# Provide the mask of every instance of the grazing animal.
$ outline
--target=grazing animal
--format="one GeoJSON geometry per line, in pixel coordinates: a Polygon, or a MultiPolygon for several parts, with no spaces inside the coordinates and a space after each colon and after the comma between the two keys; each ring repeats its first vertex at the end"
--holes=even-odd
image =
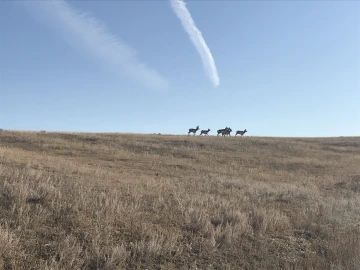
{"type": "Polygon", "coordinates": [[[244,131],[238,130],[236,132],[235,136],[239,134],[242,136],[247,132],[246,128],[244,131]]]}
{"type": "Polygon", "coordinates": [[[189,136],[190,133],[194,133],[195,136],[195,133],[199,130],[199,126],[197,126],[196,129],[192,128],[189,129],[188,134],[189,136]]]}
{"type": "Polygon", "coordinates": [[[200,136],[203,134],[208,135],[208,132],[211,130],[209,129],[207,130],[201,130],[200,136]]]}
{"type": "Polygon", "coordinates": [[[230,127],[226,129],[225,132],[223,132],[222,136],[226,136],[227,135],[231,136],[231,134],[229,134],[233,131],[232,130],[230,127]]]}
{"type": "Polygon", "coordinates": [[[218,137],[220,133],[221,134],[223,135],[223,134],[228,128],[227,126],[225,129],[221,129],[217,130],[217,135],[218,137]]]}

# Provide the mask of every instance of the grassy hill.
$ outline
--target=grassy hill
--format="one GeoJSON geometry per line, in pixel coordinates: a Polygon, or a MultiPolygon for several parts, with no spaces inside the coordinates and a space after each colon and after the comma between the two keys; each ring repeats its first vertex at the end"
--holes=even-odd
{"type": "Polygon", "coordinates": [[[303,138],[215,137],[118,134],[53,133],[0,131],[0,269],[348,269],[359,269],[360,258],[360,137],[328,138],[303,138]]]}

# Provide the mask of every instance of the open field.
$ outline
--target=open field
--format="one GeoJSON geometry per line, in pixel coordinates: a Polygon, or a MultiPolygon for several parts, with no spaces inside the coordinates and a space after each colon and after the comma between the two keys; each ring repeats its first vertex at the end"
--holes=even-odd
{"type": "Polygon", "coordinates": [[[0,269],[337,269],[359,269],[360,259],[360,137],[328,138],[313,138],[207,137],[113,134],[90,134],[23,132],[0,131],[0,269]]]}

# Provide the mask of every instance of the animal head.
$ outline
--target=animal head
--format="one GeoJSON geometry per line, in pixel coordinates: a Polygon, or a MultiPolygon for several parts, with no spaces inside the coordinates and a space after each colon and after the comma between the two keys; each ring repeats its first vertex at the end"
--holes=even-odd
{"type": "Polygon", "coordinates": [[[245,133],[248,131],[245,129],[244,132],[245,133]]]}
{"type": "Polygon", "coordinates": [[[208,127],[208,131],[212,131],[209,129],[208,127]]]}

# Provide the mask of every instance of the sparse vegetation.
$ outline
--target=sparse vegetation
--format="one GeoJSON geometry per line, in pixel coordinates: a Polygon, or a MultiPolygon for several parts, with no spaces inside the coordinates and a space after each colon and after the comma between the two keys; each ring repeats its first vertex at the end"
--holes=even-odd
{"type": "Polygon", "coordinates": [[[2,131],[0,138],[0,269],[347,269],[358,269],[360,262],[360,138],[268,138],[246,137],[240,139],[193,136],[181,136],[51,133],[2,131]]]}

